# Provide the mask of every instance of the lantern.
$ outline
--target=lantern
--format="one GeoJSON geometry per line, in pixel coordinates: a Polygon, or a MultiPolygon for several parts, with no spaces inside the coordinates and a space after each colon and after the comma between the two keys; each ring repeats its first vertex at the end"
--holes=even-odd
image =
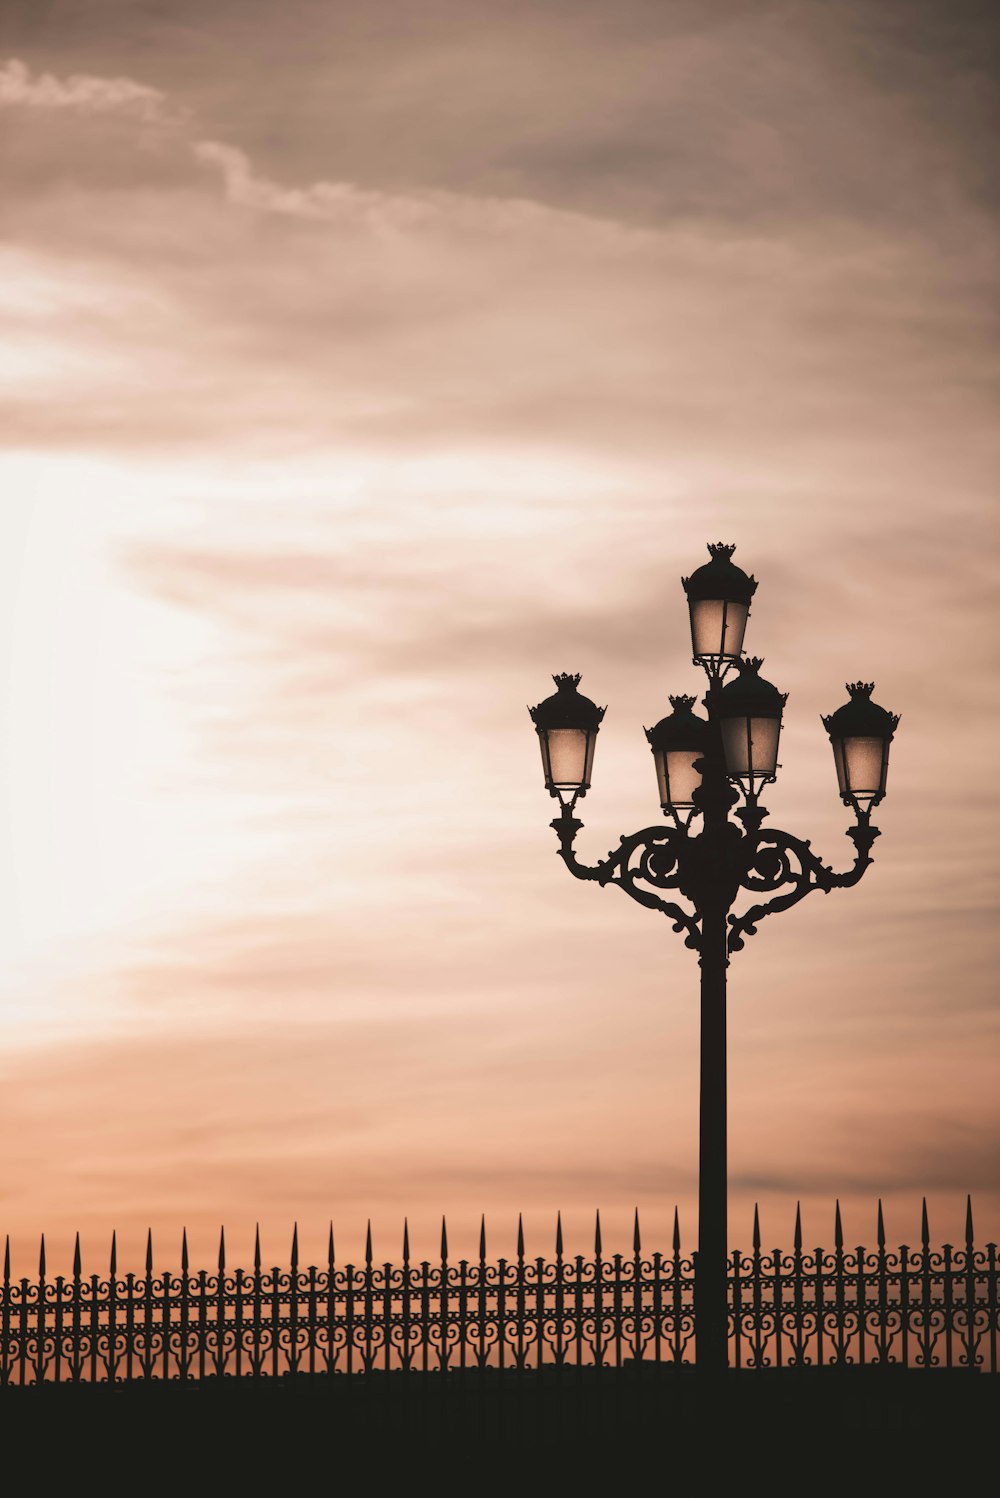
{"type": "Polygon", "coordinates": [[[645,733],[653,754],[661,807],[665,813],[674,814],[689,812],[694,808],[693,792],[701,785],[702,769],[694,767],[705,755],[709,728],[707,721],[693,713],[694,697],[681,695],[668,698],[673,711],[645,733]]]}
{"type": "Polygon", "coordinates": [[[743,784],[748,794],[753,794],[756,788],[775,779],[782,714],[787,697],[759,675],[761,658],[740,659],[738,677],[724,686],[718,694],[718,710],[727,775],[743,784]]]}
{"type": "Polygon", "coordinates": [[[567,794],[573,800],[585,794],[590,785],[596,737],[605,711],[577,690],[581,675],[563,673],[553,677],[558,691],[529,711],[539,737],[546,789],[562,801],[567,794]]]}
{"type": "Polygon", "coordinates": [[[832,744],[841,797],[846,805],[853,805],[856,810],[869,809],[885,795],[889,748],[900,718],[872,701],[873,683],[847,683],[850,700],[834,713],[822,719],[832,744]]]}
{"type": "Polygon", "coordinates": [[[707,545],[712,559],[682,581],[688,599],[694,660],[716,674],[727,664],[733,664],[740,658],[751,599],[758,583],[731,561],[735,546],[718,543],[707,545]]]}

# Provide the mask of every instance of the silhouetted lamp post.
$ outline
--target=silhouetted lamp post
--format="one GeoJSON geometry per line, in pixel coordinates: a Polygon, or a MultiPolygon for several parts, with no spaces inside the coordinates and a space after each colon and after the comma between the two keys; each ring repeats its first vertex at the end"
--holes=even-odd
{"type": "Polygon", "coordinates": [[[872,702],[870,683],[849,684],[850,701],[823,721],[831,738],[841,798],[856,814],[848,833],[857,850],[852,868],[836,874],[800,838],[762,825],[767,814],[759,799],[761,788],[775,780],[785,695],[760,675],[761,659],[743,657],[743,638],[756,582],[732,562],[733,546],[709,545],[711,560],[682,582],[688,599],[694,661],[707,671],[706,717],[694,713],[695,697],[671,696],[671,712],[646,733],[653,754],[660,805],[673,825],[649,827],[620,839],[620,846],[594,867],[579,862],[572,845],[582,825],[573,810],[590,787],[595,743],[604,712],[578,691],[579,675],[555,676],[557,692],[530,711],[540,741],[546,788],[562,805],[553,823],[565,865],[576,878],[617,885],[643,905],[666,914],[689,947],[698,952],[701,971],[699,1214],[695,1288],[697,1365],[704,1371],[721,1371],[728,1363],[727,1226],[726,980],[728,961],[767,914],[790,908],[809,893],[856,885],[868,867],[877,830],[869,815],[885,793],[888,752],[899,718],[872,702]],[[737,915],[732,910],[743,888],[755,901],[737,915]],[[689,908],[661,895],[676,890],[689,908]]]}

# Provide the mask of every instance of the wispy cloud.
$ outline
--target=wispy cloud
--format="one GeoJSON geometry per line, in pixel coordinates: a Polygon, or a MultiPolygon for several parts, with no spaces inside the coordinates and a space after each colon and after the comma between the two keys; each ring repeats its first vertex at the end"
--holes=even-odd
{"type": "Polygon", "coordinates": [[[106,77],[77,73],[61,78],[47,72],[34,72],[20,59],[10,59],[0,67],[0,106],[13,106],[32,110],[80,112],[86,114],[122,113],[144,121],[159,121],[177,117],[161,91],[127,77],[106,77]]]}
{"type": "Polygon", "coordinates": [[[852,857],[819,718],[860,673],[902,717],[875,866],[857,891],[816,900],[765,926],[732,967],[734,1220],[801,1195],[859,1211],[875,1190],[908,1202],[924,1176],[943,1197],[987,1182],[982,1140],[997,1123],[992,1079],[995,705],[983,688],[995,640],[995,223],[978,140],[990,98],[963,21],[917,6],[928,44],[881,7],[653,5],[445,6],[408,31],[376,1],[358,10],[213,4],[142,17],[124,45],[116,0],[105,0],[96,26],[41,24],[0,72],[11,232],[0,309],[5,339],[3,569],[6,805],[7,1135],[24,1143],[6,1178],[12,1224],[177,1226],[203,1234],[313,1204],[319,1217],[423,1211],[545,1214],[553,1203],[585,1234],[599,1193],[626,1224],[635,1200],[666,1233],[675,1195],[691,1221],[696,1107],[696,969],[665,926],[618,895],[569,882],[554,855],[526,705],[546,692],[550,670],[576,669],[608,709],[582,841],[590,858],[657,814],[643,729],[692,678],[679,579],[718,536],[759,575],[752,643],[791,698],[772,812],[838,864],[852,857]]]}

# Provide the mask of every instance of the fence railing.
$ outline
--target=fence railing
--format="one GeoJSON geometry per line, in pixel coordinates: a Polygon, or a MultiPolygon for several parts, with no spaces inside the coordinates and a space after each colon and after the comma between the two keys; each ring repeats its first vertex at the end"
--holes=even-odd
{"type": "MultiPolygon", "coordinates": [[[[364,1264],[337,1266],[331,1229],[326,1267],[300,1267],[296,1229],[288,1269],[262,1267],[258,1233],[253,1269],[227,1271],[223,1234],[215,1272],[190,1270],[185,1233],[179,1273],[155,1271],[150,1237],[143,1274],[119,1274],[114,1238],[108,1274],[83,1275],[78,1237],[72,1274],[47,1277],[43,1238],[37,1279],[11,1278],[8,1244],[0,1305],[0,1384],[99,1383],[419,1372],[481,1372],[680,1366],[694,1361],[694,1257],[683,1256],[676,1215],[671,1252],[643,1252],[636,1214],[632,1254],[603,1254],[598,1214],[593,1255],[565,1255],[561,1223],[557,1223],[554,1257],[528,1256],[520,1223],[515,1256],[488,1261],[484,1226],[477,1259],[450,1261],[444,1224],[439,1259],[413,1263],[405,1227],[401,1263],[374,1263],[369,1229],[364,1264]]],[[[998,1371],[998,1258],[996,1244],[975,1248],[970,1202],[963,1247],[931,1248],[925,1205],[919,1247],[887,1250],[880,1203],[876,1248],[845,1248],[837,1207],[833,1250],[804,1250],[798,1213],[792,1251],[762,1251],[756,1211],[752,1253],[732,1252],[730,1260],[730,1363],[737,1368],[882,1365],[998,1371]]]]}

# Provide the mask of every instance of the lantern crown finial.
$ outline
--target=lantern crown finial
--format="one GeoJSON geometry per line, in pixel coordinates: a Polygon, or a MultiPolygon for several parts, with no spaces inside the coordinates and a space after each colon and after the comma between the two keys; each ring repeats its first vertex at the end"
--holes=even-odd
{"type": "Polygon", "coordinates": [[[671,706],[675,711],[686,712],[692,710],[697,699],[692,695],[678,694],[668,696],[668,700],[671,706]]]}
{"type": "Polygon", "coordinates": [[[724,718],[761,715],[780,719],[788,694],[780,692],[775,686],[760,675],[763,657],[742,657],[735,662],[739,674],[722,689],[720,700],[720,711],[724,718]]]}
{"type": "Polygon", "coordinates": [[[835,712],[822,717],[823,725],[832,737],[879,737],[890,741],[900,720],[898,714],[894,714],[872,701],[874,683],[857,681],[845,683],[850,700],[835,712]]]}
{"type": "Polygon", "coordinates": [[[577,690],[582,673],[558,673],[551,676],[558,690],[535,707],[528,707],[531,718],[539,730],[562,728],[596,729],[602,721],[606,709],[597,705],[577,690]]]}
{"type": "Polygon", "coordinates": [[[748,606],[757,587],[757,582],[732,561],[735,545],[724,543],[708,543],[710,560],[697,569],[690,577],[681,580],[689,601],[710,600],[726,601],[748,606]]]}

